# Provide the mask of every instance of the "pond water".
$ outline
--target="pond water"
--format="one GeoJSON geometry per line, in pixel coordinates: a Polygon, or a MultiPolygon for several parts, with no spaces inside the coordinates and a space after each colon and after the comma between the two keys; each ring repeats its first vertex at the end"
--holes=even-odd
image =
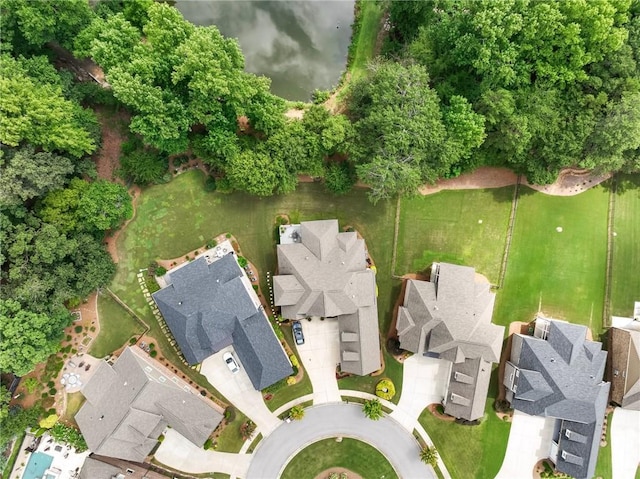
{"type": "Polygon", "coordinates": [[[293,1],[254,1],[232,0],[228,1],[178,0],[176,6],[188,20],[197,25],[216,25],[224,36],[238,38],[246,61],[246,71],[264,75],[272,79],[272,91],[279,96],[291,100],[308,100],[313,89],[329,89],[338,82],[341,72],[345,69],[353,19],[354,1],[303,0],[293,1]]]}

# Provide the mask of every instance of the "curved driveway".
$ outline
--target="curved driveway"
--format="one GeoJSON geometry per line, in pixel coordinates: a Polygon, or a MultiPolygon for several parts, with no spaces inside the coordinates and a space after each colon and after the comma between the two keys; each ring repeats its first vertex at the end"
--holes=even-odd
{"type": "Polygon", "coordinates": [[[304,418],[300,421],[285,422],[259,443],[253,455],[246,479],[278,478],[291,457],[304,447],[323,438],[340,436],[357,438],[375,447],[389,460],[400,478],[417,478],[436,479],[433,469],[421,462],[419,456],[420,448],[415,438],[394,420],[386,416],[377,421],[368,420],[362,412],[360,405],[351,405],[341,403],[316,406],[306,409],[304,418]]]}

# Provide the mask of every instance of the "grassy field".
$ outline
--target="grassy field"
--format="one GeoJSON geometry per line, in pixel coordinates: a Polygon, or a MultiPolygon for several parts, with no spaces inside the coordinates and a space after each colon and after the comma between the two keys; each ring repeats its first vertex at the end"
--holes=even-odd
{"type": "Polygon", "coordinates": [[[398,237],[396,274],[400,276],[404,274],[425,270],[433,261],[442,261],[475,267],[477,271],[485,275],[494,284],[498,282],[513,194],[513,186],[499,189],[444,191],[433,195],[404,198],[401,202],[400,225],[398,237]]]}
{"type": "Polygon", "coordinates": [[[531,321],[541,305],[543,312],[558,319],[563,319],[590,327],[595,337],[601,332],[605,282],[607,231],[608,190],[601,186],[572,197],[557,197],[536,193],[526,187],[522,187],[503,290],[498,291],[493,321],[506,326],[513,321],[531,321]],[[556,227],[562,227],[562,232],[557,232],[556,227]]]}
{"type": "Polygon", "coordinates": [[[344,467],[365,478],[383,477],[389,479],[398,477],[393,468],[383,455],[371,446],[363,442],[349,438],[343,438],[341,442],[336,442],[335,438],[329,438],[314,443],[304,449],[293,458],[283,471],[282,479],[290,479],[313,478],[326,469],[333,467],[344,467]]]}
{"type": "Polygon", "coordinates": [[[80,391],[73,393],[66,393],[66,408],[64,416],[61,418],[64,423],[75,425],[75,421],[74,417],[81,407],[85,401],[85,398],[80,391]]]}
{"type": "Polygon", "coordinates": [[[618,181],[619,187],[615,202],[614,231],[616,235],[614,239],[611,298],[611,315],[630,317],[633,311],[633,301],[640,301],[640,241],[640,175],[633,176],[621,176],[618,181]]]}
{"type": "Polygon", "coordinates": [[[497,417],[492,407],[495,395],[497,375],[494,370],[483,421],[477,426],[466,426],[440,420],[425,409],[419,418],[419,422],[427,431],[453,479],[482,479],[495,477],[502,464],[506,450],[511,425],[497,417]]]}
{"type": "Polygon", "coordinates": [[[100,358],[104,357],[116,350],[126,343],[130,338],[142,332],[143,328],[130,314],[111,297],[106,293],[98,295],[98,311],[100,323],[100,333],[91,345],[89,353],[94,356],[100,358]]]}
{"type": "Polygon", "coordinates": [[[377,37],[380,29],[381,20],[384,13],[384,7],[382,2],[366,1],[360,1],[358,5],[360,10],[358,14],[360,18],[359,30],[352,40],[352,45],[353,53],[348,70],[351,75],[351,80],[354,81],[363,76],[366,72],[367,63],[374,57],[377,37]]]}

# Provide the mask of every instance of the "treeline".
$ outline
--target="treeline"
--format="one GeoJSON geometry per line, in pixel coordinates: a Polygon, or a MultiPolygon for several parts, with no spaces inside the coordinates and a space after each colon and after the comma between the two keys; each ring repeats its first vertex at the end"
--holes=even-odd
{"type": "Polygon", "coordinates": [[[470,104],[484,126],[484,139],[469,156],[454,164],[450,174],[484,165],[504,165],[526,175],[530,182],[542,184],[553,182],[562,167],[576,167],[607,171],[639,171],[640,163],[640,2],[636,0],[430,0],[418,2],[392,2],[389,7],[391,29],[385,49],[386,56],[397,63],[419,69],[430,76],[429,83],[444,105],[457,104],[461,98],[470,104]]]}
{"type": "Polygon", "coordinates": [[[51,41],[69,47],[94,14],[86,2],[73,0],[62,2],[34,2],[23,0],[3,0],[0,4],[0,99],[0,270],[0,370],[22,376],[59,349],[64,328],[72,322],[68,308],[77,306],[92,290],[109,283],[116,268],[103,244],[105,233],[118,227],[132,212],[131,199],[125,187],[102,180],[96,181],[96,171],[91,156],[101,144],[100,129],[95,113],[85,103],[95,87],[76,83],[71,73],[56,69],[51,62],[53,55],[47,46],[51,41]]]}

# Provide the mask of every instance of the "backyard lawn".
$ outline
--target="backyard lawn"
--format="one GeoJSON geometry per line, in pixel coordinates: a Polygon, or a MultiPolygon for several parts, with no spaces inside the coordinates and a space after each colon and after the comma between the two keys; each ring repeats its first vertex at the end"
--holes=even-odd
{"type": "Polygon", "coordinates": [[[502,464],[506,450],[511,425],[497,417],[493,409],[498,371],[494,370],[486,406],[484,418],[479,426],[472,426],[460,425],[453,422],[446,422],[437,418],[426,409],[422,413],[419,418],[420,423],[428,433],[453,479],[481,479],[495,477],[502,464]]]}
{"type": "Polygon", "coordinates": [[[595,477],[600,477],[605,478],[612,477],[612,467],[611,444],[611,438],[610,434],[611,428],[611,422],[613,414],[609,413],[607,417],[606,439],[607,445],[604,447],[600,447],[595,471],[595,477]]]}
{"type": "Polygon", "coordinates": [[[349,70],[352,76],[352,81],[359,79],[366,71],[367,64],[375,55],[376,42],[384,9],[383,2],[363,1],[359,3],[360,13],[360,23],[359,30],[352,44],[354,50],[349,70]]]}
{"type": "Polygon", "coordinates": [[[401,202],[400,225],[398,239],[397,263],[394,273],[399,276],[424,270],[434,261],[441,261],[471,266],[484,275],[495,285],[498,281],[512,201],[514,186],[496,189],[443,191],[433,195],[403,198],[401,202]]]}
{"type": "Polygon", "coordinates": [[[373,447],[363,442],[349,438],[343,438],[341,442],[337,442],[335,438],[329,438],[314,443],[304,449],[291,460],[282,473],[282,479],[314,478],[321,472],[333,467],[344,467],[365,478],[383,477],[389,479],[398,477],[393,468],[383,455],[373,447]]]}
{"type": "Polygon", "coordinates": [[[601,185],[575,196],[569,197],[549,196],[522,186],[503,290],[498,291],[493,319],[495,323],[507,326],[514,321],[531,321],[540,305],[544,313],[555,318],[589,326],[596,339],[602,330],[602,320],[605,284],[607,237],[607,215],[609,192],[601,185]]]}
{"type": "Polygon", "coordinates": [[[143,330],[142,326],[121,306],[111,297],[106,293],[98,294],[98,310],[100,325],[100,333],[91,345],[89,353],[95,357],[100,358],[104,357],[123,346],[132,337],[141,333],[143,330]]]}
{"type": "Polygon", "coordinates": [[[633,301],[640,301],[640,239],[640,175],[619,176],[619,191],[616,197],[615,207],[614,226],[613,230],[616,234],[613,240],[613,258],[611,298],[611,315],[630,317],[633,311],[633,301]]]}

